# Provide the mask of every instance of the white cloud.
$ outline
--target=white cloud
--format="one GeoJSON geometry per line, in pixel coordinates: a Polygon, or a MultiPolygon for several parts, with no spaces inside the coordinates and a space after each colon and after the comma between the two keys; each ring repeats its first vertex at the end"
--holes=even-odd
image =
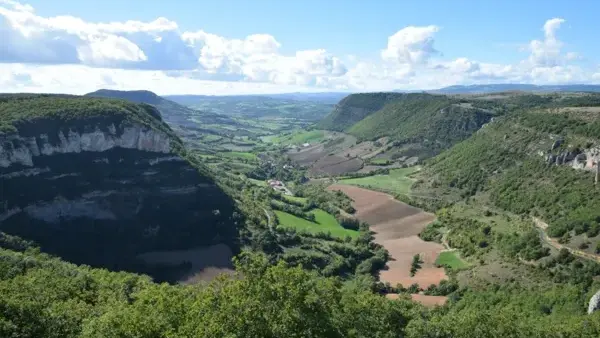
{"type": "Polygon", "coordinates": [[[268,83],[244,82],[234,82],[203,80],[185,77],[172,77],[161,71],[122,69],[91,67],[80,65],[41,65],[19,64],[0,64],[0,92],[18,92],[55,93],[60,92],[78,94],[83,94],[102,88],[125,90],[144,89],[153,91],[162,95],[177,94],[201,94],[212,95],[266,93],[309,92],[324,91],[310,87],[294,85],[284,85],[268,83]]]}
{"type": "MultiPolygon", "coordinates": [[[[203,93],[218,89],[228,92],[330,90],[373,91],[399,89],[428,89],[457,84],[512,82],[550,83],[577,82],[587,83],[600,81],[600,73],[583,69],[576,64],[584,57],[574,51],[563,51],[565,45],[558,37],[559,30],[565,19],[551,18],[542,26],[543,36],[524,44],[529,54],[525,59],[513,64],[494,64],[468,58],[444,59],[435,46],[435,36],[441,28],[435,25],[423,26],[406,26],[387,38],[382,37],[378,58],[366,59],[347,54],[343,59],[322,48],[282,53],[282,41],[267,33],[253,34],[240,38],[230,38],[200,30],[191,32],[181,31],[177,22],[161,17],[151,21],[89,22],[73,16],[42,17],[31,6],[11,0],[0,0],[0,91],[56,91],[80,93],[103,87],[126,89],[145,88],[162,93],[203,93]]],[[[378,51],[360,51],[370,55],[378,51]]]]}
{"type": "Polygon", "coordinates": [[[559,65],[561,62],[561,50],[563,43],[556,38],[556,33],[560,26],[565,20],[561,18],[552,18],[554,19],[547,20],[543,27],[544,35],[544,40],[535,40],[531,41],[529,46],[531,53],[529,60],[530,63],[535,66],[548,67],[553,67],[559,65]]]}
{"type": "Polygon", "coordinates": [[[431,25],[422,27],[409,26],[402,29],[388,38],[387,48],[381,51],[381,57],[385,60],[397,62],[403,64],[421,64],[427,62],[430,57],[439,53],[433,46],[434,42],[433,35],[440,29],[437,26],[431,25]]]}
{"type": "Polygon", "coordinates": [[[125,38],[120,36],[109,35],[91,38],[89,44],[78,48],[78,58],[85,64],[106,66],[107,65],[114,61],[127,61],[131,62],[146,61],[147,58],[143,51],[135,44],[125,38]]]}
{"type": "Polygon", "coordinates": [[[172,71],[177,70],[180,74],[226,81],[235,80],[260,81],[284,84],[309,84],[316,85],[323,82],[323,78],[343,75],[346,69],[340,59],[331,55],[322,49],[299,51],[289,57],[278,52],[281,44],[270,34],[253,34],[241,39],[231,39],[202,31],[192,32],[180,32],[177,23],[162,17],[150,22],[133,21],[102,23],[91,23],[72,16],[40,17],[31,8],[9,0],[0,0],[0,39],[4,42],[0,48],[0,62],[58,64],[81,64],[93,67],[102,67],[172,71]]]}

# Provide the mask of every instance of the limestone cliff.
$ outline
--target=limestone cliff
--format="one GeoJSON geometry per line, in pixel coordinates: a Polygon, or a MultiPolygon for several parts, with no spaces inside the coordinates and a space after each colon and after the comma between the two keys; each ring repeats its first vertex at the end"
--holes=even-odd
{"type": "Polygon", "coordinates": [[[558,152],[553,152],[556,148],[562,144],[563,140],[558,140],[553,143],[552,148],[548,152],[541,151],[537,154],[544,157],[548,164],[561,165],[566,165],[570,166],[574,169],[592,171],[595,173],[595,183],[598,182],[600,174],[600,147],[592,147],[581,150],[582,149],[564,150],[558,149],[558,152]]]}
{"type": "Polygon", "coordinates": [[[234,203],[186,153],[181,142],[161,119],[159,113],[152,106],[116,100],[89,98],[27,95],[23,96],[0,96],[0,231],[36,241],[43,250],[71,261],[116,269],[129,267],[134,256],[145,251],[158,250],[185,249],[219,242],[233,245],[237,231],[232,218],[234,203]]]}

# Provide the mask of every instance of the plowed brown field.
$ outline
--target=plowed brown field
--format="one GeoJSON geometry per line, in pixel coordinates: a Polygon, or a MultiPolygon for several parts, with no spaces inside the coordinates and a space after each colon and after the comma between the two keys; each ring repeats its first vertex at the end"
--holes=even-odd
{"type": "Polygon", "coordinates": [[[444,247],[440,244],[424,241],[417,236],[426,225],[435,219],[434,215],[396,200],[390,195],[383,193],[348,185],[335,184],[327,188],[331,190],[340,190],[354,200],[354,206],[357,211],[355,215],[359,220],[369,223],[375,234],[375,241],[385,247],[391,255],[391,259],[388,263],[388,269],[381,272],[380,277],[381,281],[388,282],[394,287],[400,282],[405,288],[414,283],[418,283],[420,287],[425,288],[432,284],[437,284],[442,280],[447,278],[444,269],[435,267],[435,260],[444,247]],[[423,261],[422,266],[412,278],[410,274],[411,262],[415,254],[420,254],[423,261]]]}
{"type": "MultiPolygon", "coordinates": [[[[438,305],[440,306],[445,304],[447,300],[447,297],[443,296],[433,296],[417,294],[412,294],[411,297],[412,300],[420,303],[426,306],[431,307],[438,305]]],[[[388,294],[385,296],[389,299],[398,299],[400,295],[396,294],[388,294]]]]}

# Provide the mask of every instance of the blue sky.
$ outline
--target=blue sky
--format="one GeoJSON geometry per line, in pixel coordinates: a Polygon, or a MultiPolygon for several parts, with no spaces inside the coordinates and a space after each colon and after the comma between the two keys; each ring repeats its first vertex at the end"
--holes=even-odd
{"type": "Polygon", "coordinates": [[[338,1],[257,1],[71,0],[33,0],[17,3],[11,0],[0,0],[0,38],[10,42],[0,50],[0,90],[12,91],[18,90],[76,92],[84,87],[102,86],[125,88],[149,86],[160,92],[240,92],[321,91],[336,90],[359,91],[402,89],[428,89],[446,85],[500,82],[557,83],[600,83],[600,46],[595,35],[600,28],[596,16],[600,8],[600,2],[589,0],[571,1],[338,1]],[[28,33],[25,27],[36,21],[36,33],[28,33]],[[82,78],[61,78],[65,70],[82,78]],[[85,85],[76,82],[86,78],[95,80],[85,85]],[[158,18],[165,18],[157,25],[152,23],[158,18]],[[159,83],[173,84],[164,89],[159,83]],[[55,19],[67,15],[71,20],[55,19]],[[47,48],[32,48],[41,44],[47,48]]]}

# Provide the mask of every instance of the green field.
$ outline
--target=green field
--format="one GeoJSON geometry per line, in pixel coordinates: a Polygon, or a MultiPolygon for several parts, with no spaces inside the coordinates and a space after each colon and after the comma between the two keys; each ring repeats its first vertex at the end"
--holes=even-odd
{"type": "Polygon", "coordinates": [[[268,142],[279,144],[294,144],[296,145],[306,143],[315,143],[320,141],[325,138],[325,131],[320,130],[316,130],[308,131],[301,130],[292,133],[273,137],[264,138],[263,141],[268,142]]]}
{"type": "Polygon", "coordinates": [[[299,203],[306,204],[308,200],[307,198],[294,196],[283,195],[283,199],[287,201],[290,201],[299,203]]]}
{"type": "Polygon", "coordinates": [[[372,158],[368,160],[368,163],[374,165],[386,165],[390,164],[390,160],[385,158],[372,158]]]}
{"type": "Polygon", "coordinates": [[[459,257],[457,251],[445,251],[441,252],[436,261],[437,265],[445,266],[451,269],[456,270],[462,269],[468,267],[468,264],[459,257]]]}
{"type": "Polygon", "coordinates": [[[250,178],[247,179],[253,184],[257,186],[261,186],[265,187],[267,186],[267,182],[266,181],[258,180],[250,178]]]}
{"type": "Polygon", "coordinates": [[[339,225],[334,216],[320,209],[316,209],[310,212],[315,215],[316,222],[312,222],[285,212],[276,210],[274,211],[277,216],[279,223],[282,227],[291,227],[296,229],[299,231],[305,231],[310,233],[329,232],[334,236],[341,238],[345,238],[347,236],[354,238],[358,237],[359,233],[358,231],[350,230],[346,229],[339,225]]]}
{"type": "Polygon", "coordinates": [[[207,134],[202,137],[202,141],[207,142],[216,142],[222,140],[223,138],[222,136],[211,134],[207,134]]]}
{"type": "Polygon", "coordinates": [[[240,152],[233,151],[229,152],[223,152],[219,153],[221,156],[231,158],[237,158],[249,160],[257,160],[257,156],[255,154],[248,152],[240,152]]]}
{"type": "Polygon", "coordinates": [[[339,183],[359,186],[376,190],[380,190],[400,194],[408,194],[412,185],[414,180],[408,176],[421,169],[418,167],[410,167],[408,168],[392,169],[388,175],[377,175],[359,178],[339,179],[339,183]]]}

